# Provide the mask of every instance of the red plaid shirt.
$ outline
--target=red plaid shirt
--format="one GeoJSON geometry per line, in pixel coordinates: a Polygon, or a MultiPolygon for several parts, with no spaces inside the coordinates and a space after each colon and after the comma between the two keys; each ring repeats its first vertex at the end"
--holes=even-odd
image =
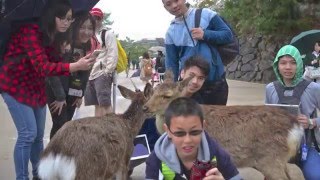
{"type": "Polygon", "coordinates": [[[45,83],[45,76],[64,75],[69,75],[69,63],[61,63],[62,59],[53,47],[43,47],[43,36],[38,25],[36,24],[25,24],[20,27],[18,31],[11,36],[10,41],[7,46],[7,51],[4,57],[4,64],[0,70],[0,89],[15,98],[19,102],[34,107],[44,106],[46,104],[45,83]]]}

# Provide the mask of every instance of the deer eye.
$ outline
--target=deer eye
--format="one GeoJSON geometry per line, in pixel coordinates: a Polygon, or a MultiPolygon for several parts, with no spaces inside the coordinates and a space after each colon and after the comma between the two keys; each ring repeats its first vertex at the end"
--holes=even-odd
{"type": "Polygon", "coordinates": [[[168,99],[172,97],[170,96],[164,96],[161,98],[166,99],[168,99]]]}

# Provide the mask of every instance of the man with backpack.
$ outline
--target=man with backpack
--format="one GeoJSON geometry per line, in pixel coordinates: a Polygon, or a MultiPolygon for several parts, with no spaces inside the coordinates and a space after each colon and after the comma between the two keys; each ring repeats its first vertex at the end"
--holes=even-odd
{"type": "MultiPolygon", "coordinates": [[[[87,85],[84,98],[86,106],[91,105],[95,105],[95,116],[104,116],[105,114],[112,113],[111,96],[111,90],[113,79],[114,72],[115,72],[118,60],[118,52],[116,36],[110,31],[107,31],[102,28],[103,12],[98,8],[94,8],[89,12],[95,19],[97,32],[94,38],[98,47],[101,46],[102,52],[97,56],[96,61],[92,68],[87,85]]],[[[92,43],[95,44],[94,40],[92,43]]]]}
{"type": "Polygon", "coordinates": [[[299,105],[300,112],[296,119],[299,124],[305,129],[305,136],[301,143],[301,157],[299,157],[298,162],[306,180],[313,180],[320,179],[320,151],[319,147],[320,139],[320,133],[319,129],[320,125],[320,118],[313,116],[315,110],[320,110],[320,84],[306,80],[302,78],[303,72],[303,64],[300,53],[297,48],[291,45],[286,45],[279,50],[273,64],[273,69],[277,77],[277,81],[269,83],[266,87],[266,104],[293,104],[299,105]]]}
{"type": "Polygon", "coordinates": [[[196,9],[190,7],[186,4],[186,0],[162,0],[165,8],[168,12],[175,16],[175,18],[171,23],[166,34],[165,40],[166,54],[165,66],[167,70],[171,69],[173,72],[176,80],[178,80],[179,73],[183,69],[185,61],[190,57],[194,55],[201,56],[210,63],[210,72],[203,86],[199,92],[205,104],[226,105],[228,96],[228,85],[225,76],[225,72],[221,57],[217,49],[217,45],[230,44],[233,40],[233,35],[230,29],[217,13],[207,8],[202,9],[199,27],[195,27],[196,13],[196,9]]]}

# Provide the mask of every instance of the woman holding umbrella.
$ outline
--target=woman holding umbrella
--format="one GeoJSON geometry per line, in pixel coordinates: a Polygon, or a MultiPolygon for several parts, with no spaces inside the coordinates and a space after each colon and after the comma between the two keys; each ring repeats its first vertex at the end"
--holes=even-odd
{"type": "Polygon", "coordinates": [[[62,60],[58,53],[57,48],[61,47],[61,43],[55,39],[60,36],[66,36],[69,28],[73,20],[73,16],[70,4],[66,1],[55,1],[52,3],[48,3],[40,20],[36,19],[25,21],[17,26],[17,29],[13,32],[7,45],[7,50],[4,57],[4,63],[0,70],[0,89],[2,92],[2,96],[9,110],[18,133],[17,141],[14,150],[14,161],[15,165],[16,179],[28,179],[28,164],[30,159],[32,166],[33,179],[37,179],[37,167],[43,147],[43,138],[45,125],[46,113],[45,76],[68,75],[73,72],[81,70],[88,70],[94,62],[94,58],[86,56],[73,63],[62,63],[62,60]]]}
{"type": "Polygon", "coordinates": [[[306,71],[304,75],[304,78],[308,80],[312,80],[318,83],[320,83],[320,77],[316,78],[314,77],[310,77],[309,72],[307,71],[317,70],[318,67],[319,69],[320,53],[320,41],[316,41],[314,45],[314,49],[313,52],[306,54],[306,57],[304,59],[304,64],[306,67],[306,71]]]}

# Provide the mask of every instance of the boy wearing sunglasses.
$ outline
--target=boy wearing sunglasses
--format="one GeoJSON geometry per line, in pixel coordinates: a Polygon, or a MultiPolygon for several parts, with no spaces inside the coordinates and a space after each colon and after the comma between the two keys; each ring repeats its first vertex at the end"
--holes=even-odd
{"type": "Polygon", "coordinates": [[[191,99],[186,97],[182,97],[176,99],[171,102],[165,112],[165,121],[164,128],[166,132],[158,139],[154,147],[154,151],[148,158],[146,162],[146,180],[157,179],[174,180],[187,179],[191,179],[202,170],[195,166],[200,162],[209,163],[214,161],[217,164],[206,170],[201,179],[206,180],[212,180],[229,179],[236,180],[241,179],[240,175],[227,152],[204,132],[203,127],[204,120],[202,110],[198,103],[191,99]]]}

